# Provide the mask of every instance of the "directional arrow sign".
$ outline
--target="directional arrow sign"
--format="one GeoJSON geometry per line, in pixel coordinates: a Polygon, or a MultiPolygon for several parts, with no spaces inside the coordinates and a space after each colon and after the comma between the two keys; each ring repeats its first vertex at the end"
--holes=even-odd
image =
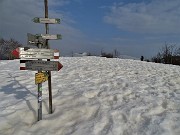
{"type": "Polygon", "coordinates": [[[35,84],[39,84],[48,80],[48,74],[47,74],[44,72],[40,73],[36,73],[35,76],[35,84]]]}
{"type": "Polygon", "coordinates": [[[29,45],[30,44],[36,44],[34,45],[40,44],[45,45],[46,41],[46,40],[39,35],[35,35],[28,33],[27,32],[28,41],[27,39],[29,45]]]}
{"type": "Polygon", "coordinates": [[[20,47],[22,48],[18,48],[12,51],[12,53],[16,58],[29,59],[59,59],[59,52],[58,50],[48,49],[31,48],[28,49],[24,48],[20,47]]]}
{"type": "Polygon", "coordinates": [[[60,19],[56,18],[55,19],[45,18],[41,18],[35,17],[33,20],[33,22],[38,23],[42,23],[55,24],[59,24],[60,23],[60,19]]]}
{"type": "Polygon", "coordinates": [[[37,36],[40,36],[44,39],[48,39],[53,40],[62,39],[62,36],[59,34],[54,35],[46,34],[41,34],[37,36]]]}
{"type": "Polygon", "coordinates": [[[40,70],[45,71],[59,71],[63,66],[60,62],[56,61],[46,61],[34,60],[32,61],[27,61],[25,64],[25,70],[31,70],[36,71],[40,70]]]}

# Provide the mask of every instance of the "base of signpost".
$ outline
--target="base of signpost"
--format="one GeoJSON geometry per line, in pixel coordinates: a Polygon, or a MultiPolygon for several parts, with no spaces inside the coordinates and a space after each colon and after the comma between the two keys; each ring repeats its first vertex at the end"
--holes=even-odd
{"type": "Polygon", "coordinates": [[[48,77],[49,75],[48,80],[49,94],[49,114],[52,114],[53,113],[52,106],[52,91],[51,78],[51,71],[48,71],[48,77]]]}
{"type": "Polygon", "coordinates": [[[38,121],[42,120],[42,83],[41,83],[39,84],[38,85],[38,121]]]}

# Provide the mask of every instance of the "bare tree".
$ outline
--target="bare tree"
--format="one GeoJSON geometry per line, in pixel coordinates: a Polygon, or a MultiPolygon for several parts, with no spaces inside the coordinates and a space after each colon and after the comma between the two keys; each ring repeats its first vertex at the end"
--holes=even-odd
{"type": "Polygon", "coordinates": [[[174,54],[176,56],[180,56],[180,47],[178,48],[176,48],[174,54]]]}
{"type": "Polygon", "coordinates": [[[119,50],[118,52],[117,49],[114,49],[114,57],[117,58],[120,56],[119,50]]]}
{"type": "Polygon", "coordinates": [[[159,53],[150,60],[153,62],[158,63],[162,63],[163,61],[162,60],[162,56],[160,52],[157,52],[159,53]]]}
{"type": "Polygon", "coordinates": [[[13,39],[7,40],[6,40],[2,38],[1,40],[0,38],[0,58],[3,59],[13,59],[12,53],[11,55],[12,50],[17,49],[15,48],[19,47],[23,45],[21,44],[17,41],[13,39]]]}
{"type": "Polygon", "coordinates": [[[172,59],[174,52],[175,45],[168,45],[166,42],[165,45],[162,49],[162,52],[161,52],[163,60],[165,64],[169,64],[172,63],[172,59]]]}
{"type": "Polygon", "coordinates": [[[160,52],[158,52],[158,54],[154,57],[152,59],[153,62],[162,63],[169,64],[173,64],[173,60],[175,55],[176,49],[176,48],[175,44],[169,44],[165,43],[165,44],[162,48],[160,52]]]}

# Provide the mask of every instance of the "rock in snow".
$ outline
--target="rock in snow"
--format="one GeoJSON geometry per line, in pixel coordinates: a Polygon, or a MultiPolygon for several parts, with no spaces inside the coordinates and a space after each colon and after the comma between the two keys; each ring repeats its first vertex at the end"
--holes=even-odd
{"type": "Polygon", "coordinates": [[[48,87],[47,82],[43,83],[43,120],[37,122],[37,86],[35,85],[34,78],[36,72],[32,71],[19,71],[19,60],[9,61],[0,61],[0,135],[84,135],[180,135],[180,67],[178,66],[150,63],[133,60],[111,59],[96,57],[78,57],[68,58],[64,57],[59,60],[64,66],[59,72],[52,72],[53,104],[53,114],[48,114],[48,87]]]}

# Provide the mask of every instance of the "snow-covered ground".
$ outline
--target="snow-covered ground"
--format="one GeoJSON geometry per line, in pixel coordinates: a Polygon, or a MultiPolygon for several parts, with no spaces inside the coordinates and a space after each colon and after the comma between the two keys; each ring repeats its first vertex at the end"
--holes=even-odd
{"type": "Polygon", "coordinates": [[[34,71],[19,71],[19,60],[9,61],[0,61],[0,135],[180,135],[180,67],[178,66],[150,63],[132,60],[115,59],[111,59],[96,57],[78,57],[68,58],[64,58],[60,58],[60,62],[65,66],[58,72],[52,72],[53,98],[53,114],[48,114],[48,91],[47,82],[43,83],[43,120],[37,122],[37,87],[34,83],[34,71]]]}

